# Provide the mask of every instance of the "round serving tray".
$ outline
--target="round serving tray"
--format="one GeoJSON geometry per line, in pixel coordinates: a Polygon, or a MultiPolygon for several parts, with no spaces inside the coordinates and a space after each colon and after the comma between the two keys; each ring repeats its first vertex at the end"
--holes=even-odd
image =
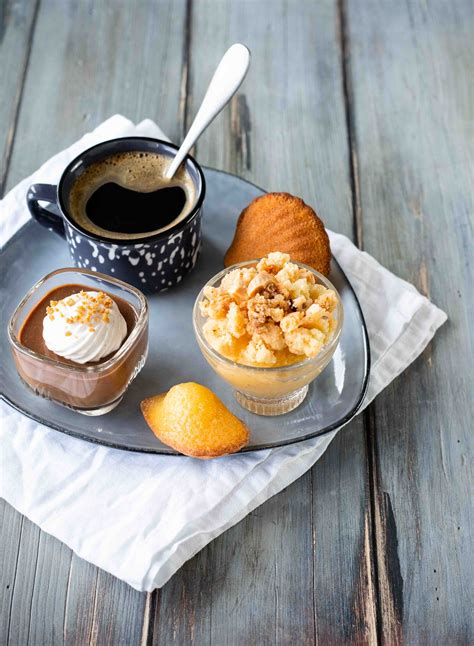
{"type": "Polygon", "coordinates": [[[2,398],[19,411],[42,424],[75,437],[120,449],[153,453],[176,454],[174,450],[164,445],[152,434],[141,414],[139,404],[142,399],[166,391],[176,383],[194,381],[207,385],[222,399],[226,406],[247,424],[251,431],[250,443],[242,451],[260,450],[302,441],[328,432],[348,422],[358,411],[366,391],[370,366],[368,335],[360,307],[352,287],[336,261],[332,261],[330,279],[342,297],[345,318],[340,343],[329,365],[311,385],[304,403],[294,411],[278,417],[261,417],[242,409],[234,399],[231,387],[219,378],[204,360],[194,338],[191,315],[194,301],[203,284],[223,268],[223,256],[232,239],[237,219],[242,209],[254,198],[264,193],[262,189],[233,175],[212,169],[205,169],[207,196],[204,206],[202,251],[194,271],[185,278],[180,286],[150,297],[150,348],[147,363],[129,389],[120,405],[109,414],[97,418],[84,416],[36,396],[23,385],[16,373],[7,338],[8,321],[17,304],[28,290],[39,278],[55,269],[72,264],[65,241],[31,220],[11,238],[2,251],[1,330],[0,334],[2,398]]]}

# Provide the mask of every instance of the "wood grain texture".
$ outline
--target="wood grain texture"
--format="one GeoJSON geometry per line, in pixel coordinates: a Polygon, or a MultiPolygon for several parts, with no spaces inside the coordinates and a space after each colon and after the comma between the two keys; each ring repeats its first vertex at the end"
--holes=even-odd
{"type": "Polygon", "coordinates": [[[377,644],[377,614],[374,567],[373,563],[372,524],[370,505],[368,465],[363,461],[364,451],[363,440],[365,436],[363,420],[361,416],[338,435],[324,456],[312,469],[313,487],[314,598],[317,642],[323,645],[332,644],[377,644]]]}
{"type": "Polygon", "coordinates": [[[24,521],[24,517],[17,512],[9,505],[5,501],[0,499],[0,643],[2,644],[7,642],[10,629],[10,617],[13,598],[13,587],[18,567],[19,554],[21,535],[24,521]]]}
{"type": "Polygon", "coordinates": [[[429,644],[466,644],[474,641],[473,604],[472,512],[472,471],[468,456],[472,450],[472,254],[473,196],[472,122],[474,99],[472,82],[474,13],[471,2],[352,2],[348,3],[349,68],[352,79],[351,109],[354,114],[356,154],[358,158],[364,247],[384,264],[415,285],[448,313],[449,321],[419,359],[377,399],[370,418],[374,474],[379,585],[383,639],[386,643],[429,644]]]}
{"type": "Polygon", "coordinates": [[[29,174],[53,154],[66,147],[114,113],[120,113],[137,122],[148,117],[157,121],[170,138],[178,139],[182,129],[180,121],[180,83],[183,70],[183,47],[185,12],[185,0],[141,0],[135,3],[128,0],[83,0],[76,2],[57,0],[43,0],[39,10],[19,116],[17,131],[22,135],[16,138],[7,182],[10,187],[29,174]]]}
{"type": "Polygon", "coordinates": [[[15,0],[3,0],[0,4],[0,86],[1,90],[0,99],[0,150],[0,197],[3,193],[4,181],[10,157],[25,73],[29,58],[31,36],[34,28],[37,8],[37,1],[31,2],[19,2],[15,0]]]}
{"type": "Polygon", "coordinates": [[[145,596],[87,563],[0,500],[0,644],[220,644],[467,644],[474,640],[470,601],[474,596],[469,537],[473,535],[471,466],[469,461],[472,378],[470,370],[472,257],[472,113],[473,10],[468,0],[399,3],[394,0],[295,1],[168,0],[62,1],[0,2],[0,152],[0,181],[11,187],[50,156],[117,111],[135,120],[152,117],[177,141],[193,117],[220,56],[231,43],[242,39],[254,52],[250,74],[235,99],[196,146],[199,161],[238,173],[268,189],[295,192],[314,206],[329,226],[363,242],[366,249],[398,274],[411,281],[448,312],[450,320],[421,358],[379,397],[368,413],[343,430],[314,468],[191,559],[162,590],[145,596]]]}
{"type": "Polygon", "coordinates": [[[27,644],[31,625],[31,611],[37,565],[37,560],[40,536],[40,531],[38,527],[31,523],[27,519],[23,519],[22,525],[21,540],[19,546],[14,580],[11,585],[11,595],[8,631],[5,635],[7,642],[14,644],[27,644]]]}
{"type": "Polygon", "coordinates": [[[336,2],[326,0],[320,3],[275,1],[270,4],[265,0],[243,2],[196,0],[192,5],[189,93],[187,113],[189,122],[195,115],[213,72],[223,52],[234,42],[240,41],[248,45],[252,53],[250,71],[233,102],[203,135],[196,146],[200,162],[239,174],[268,190],[293,191],[314,206],[327,225],[348,235],[352,233],[351,195],[340,56],[339,19],[336,2]]]}
{"type": "MultiPolygon", "coordinates": [[[[2,196],[10,158],[25,74],[29,59],[29,42],[34,28],[37,8],[37,2],[22,3],[6,0],[0,3],[0,164],[0,197],[2,196]]],[[[20,545],[25,519],[3,500],[0,500],[0,644],[6,643],[11,629],[16,631],[16,627],[11,625],[11,612],[14,601],[13,595],[14,583],[20,561],[20,545]]]]}
{"type": "MultiPolygon", "coordinates": [[[[43,0],[39,9],[24,86],[7,180],[8,188],[32,172],[49,157],[113,114],[121,112],[136,122],[146,117],[155,118],[172,137],[178,137],[183,128],[176,116],[180,111],[180,80],[182,72],[185,2],[168,1],[131,3],[125,0],[117,2],[68,2],[43,0]]],[[[4,516],[0,534],[5,572],[1,579],[0,599],[2,611],[11,607],[11,612],[2,613],[2,634],[8,635],[11,644],[123,644],[140,643],[146,596],[76,557],[63,545],[21,517],[6,504],[2,508],[4,516]]],[[[9,126],[13,118],[2,112],[1,116],[9,126]]],[[[17,79],[21,86],[22,74],[19,70],[17,79]]]]}
{"type": "MultiPolygon", "coordinates": [[[[217,539],[193,559],[156,595],[153,643],[243,644],[295,644],[358,642],[373,643],[375,639],[375,617],[369,528],[370,519],[365,441],[362,420],[357,420],[340,435],[315,468],[217,539]]],[[[250,71],[236,98],[198,142],[196,153],[201,162],[241,174],[269,190],[287,190],[302,196],[317,209],[328,225],[350,235],[353,229],[352,201],[343,90],[339,16],[336,3],[293,3],[267,2],[197,2],[193,2],[190,27],[188,123],[193,118],[218,60],[228,46],[237,41],[247,44],[253,53],[250,71]]]]}

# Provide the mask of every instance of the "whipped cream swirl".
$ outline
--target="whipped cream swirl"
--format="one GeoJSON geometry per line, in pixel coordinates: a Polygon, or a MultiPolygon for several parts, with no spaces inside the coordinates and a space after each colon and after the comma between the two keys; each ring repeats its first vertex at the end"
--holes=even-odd
{"type": "Polygon", "coordinates": [[[117,305],[105,292],[87,291],[82,291],[71,295],[59,301],[51,301],[43,322],[43,338],[46,346],[49,350],[62,357],[80,364],[98,361],[103,358],[118,350],[127,334],[127,327],[126,322],[117,305]]]}

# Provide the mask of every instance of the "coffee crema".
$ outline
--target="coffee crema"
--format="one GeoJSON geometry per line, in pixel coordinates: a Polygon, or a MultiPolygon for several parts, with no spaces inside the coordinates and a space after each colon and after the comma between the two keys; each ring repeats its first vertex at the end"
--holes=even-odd
{"type": "Polygon", "coordinates": [[[72,219],[85,230],[100,237],[125,240],[152,236],[167,230],[184,219],[195,206],[197,198],[197,188],[188,171],[182,165],[171,180],[167,180],[164,175],[171,161],[169,156],[142,151],[129,151],[115,154],[88,166],[77,179],[70,190],[68,207],[72,219]]]}

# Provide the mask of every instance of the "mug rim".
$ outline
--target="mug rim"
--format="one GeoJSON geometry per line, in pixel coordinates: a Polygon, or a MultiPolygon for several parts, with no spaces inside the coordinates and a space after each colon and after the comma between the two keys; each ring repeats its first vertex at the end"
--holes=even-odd
{"type": "Polygon", "coordinates": [[[100,142],[86,149],[76,156],[64,169],[57,185],[56,195],[59,208],[62,216],[69,226],[85,237],[96,242],[123,247],[134,246],[138,244],[152,243],[171,238],[185,228],[195,220],[201,209],[206,195],[206,183],[204,173],[200,165],[192,155],[187,154],[184,161],[190,160],[195,167],[201,180],[201,190],[195,205],[182,221],[167,230],[156,234],[128,240],[115,238],[107,238],[91,233],[73,220],[70,216],[62,198],[62,191],[65,180],[72,168],[84,154],[90,152],[107,144],[124,141],[145,141],[154,143],[163,144],[178,152],[179,146],[165,140],[151,137],[131,136],[129,137],[119,137],[100,142]]]}

